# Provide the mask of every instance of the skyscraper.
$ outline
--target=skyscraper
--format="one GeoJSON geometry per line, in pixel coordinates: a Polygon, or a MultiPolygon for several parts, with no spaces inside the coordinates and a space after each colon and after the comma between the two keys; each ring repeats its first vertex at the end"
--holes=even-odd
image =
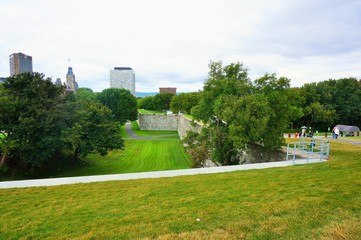
{"type": "Polygon", "coordinates": [[[115,67],[114,70],[110,70],[110,87],[113,88],[121,88],[129,90],[134,96],[135,94],[135,73],[132,68],[128,67],[115,67]]]}
{"type": "Polygon", "coordinates": [[[12,76],[26,72],[32,73],[33,72],[32,57],[19,52],[20,53],[14,53],[9,56],[10,70],[10,76],[12,76]]]}

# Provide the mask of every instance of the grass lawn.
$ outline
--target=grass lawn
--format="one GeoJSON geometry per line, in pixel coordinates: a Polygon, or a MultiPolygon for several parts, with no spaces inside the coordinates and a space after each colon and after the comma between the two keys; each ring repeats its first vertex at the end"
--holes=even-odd
{"type": "Polygon", "coordinates": [[[21,189],[0,189],[0,230],[2,239],[360,239],[361,233],[361,147],[339,142],[331,141],[331,160],[325,163],[270,169],[243,171],[228,173],[155,179],[132,180],[21,189]]]}
{"type": "Polygon", "coordinates": [[[163,114],[164,116],[165,112],[160,111],[148,110],[142,109],[138,109],[138,112],[144,114],[163,114]]]}
{"type": "MultiPolygon", "coordinates": [[[[132,121],[132,128],[133,132],[139,136],[150,136],[155,137],[159,136],[168,135],[173,135],[172,137],[175,139],[179,139],[178,133],[177,131],[173,131],[155,130],[140,130],[139,126],[137,122],[138,121],[132,121]]],[[[166,137],[168,136],[164,136],[166,137]]]]}
{"type": "Polygon", "coordinates": [[[158,140],[154,141],[134,140],[125,140],[125,150],[111,151],[107,156],[102,157],[97,154],[93,154],[86,157],[86,162],[90,164],[88,165],[81,166],[77,168],[68,170],[52,177],[56,177],[81,176],[124,173],[142,172],[163,170],[186,169],[191,166],[191,160],[178,140],[158,140]]]}

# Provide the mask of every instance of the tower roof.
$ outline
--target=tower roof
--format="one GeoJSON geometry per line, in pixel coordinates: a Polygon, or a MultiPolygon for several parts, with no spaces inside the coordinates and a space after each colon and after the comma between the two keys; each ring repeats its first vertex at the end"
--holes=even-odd
{"type": "Polygon", "coordinates": [[[73,72],[72,67],[68,67],[68,70],[67,75],[73,75],[73,72]]]}

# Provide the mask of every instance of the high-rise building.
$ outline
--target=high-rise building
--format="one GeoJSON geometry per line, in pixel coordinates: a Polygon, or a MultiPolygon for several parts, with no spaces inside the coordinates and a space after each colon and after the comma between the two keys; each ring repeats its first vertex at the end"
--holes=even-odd
{"type": "Polygon", "coordinates": [[[110,70],[110,87],[113,88],[121,88],[129,90],[135,97],[135,73],[132,68],[128,67],[115,67],[114,70],[110,70]]]}
{"type": "Polygon", "coordinates": [[[10,70],[10,76],[12,76],[23,73],[27,72],[31,73],[33,72],[32,57],[19,52],[20,53],[14,53],[9,56],[10,70]]]}
{"type": "Polygon", "coordinates": [[[68,69],[68,71],[66,75],[66,90],[67,92],[71,92],[75,93],[78,88],[78,84],[75,80],[75,75],[74,75],[72,67],[69,66],[68,69]]]}

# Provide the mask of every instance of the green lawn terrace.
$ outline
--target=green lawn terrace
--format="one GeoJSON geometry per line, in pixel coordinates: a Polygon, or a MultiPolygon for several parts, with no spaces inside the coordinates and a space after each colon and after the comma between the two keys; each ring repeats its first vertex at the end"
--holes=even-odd
{"type": "Polygon", "coordinates": [[[1,217],[7,220],[0,223],[1,235],[3,239],[167,239],[358,239],[361,234],[361,180],[359,176],[361,168],[361,146],[342,142],[331,141],[331,159],[326,162],[288,167],[215,174],[177,177],[169,178],[116,181],[48,187],[17,189],[1,189],[0,196],[1,217]]]}

